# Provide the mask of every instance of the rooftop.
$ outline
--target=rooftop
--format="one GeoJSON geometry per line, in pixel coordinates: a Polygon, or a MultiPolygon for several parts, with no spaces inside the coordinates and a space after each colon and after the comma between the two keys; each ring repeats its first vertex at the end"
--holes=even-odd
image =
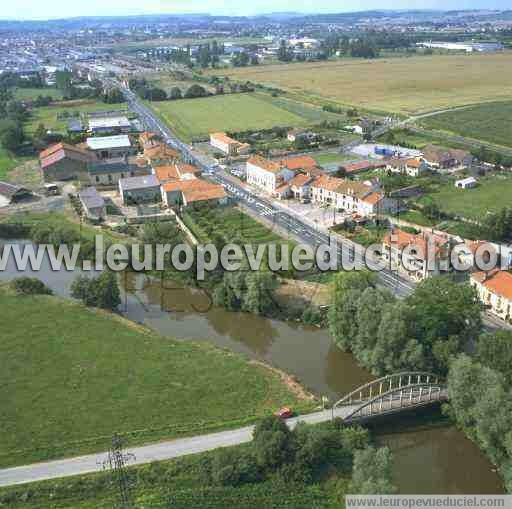
{"type": "Polygon", "coordinates": [[[89,118],[88,124],[90,130],[100,129],[117,128],[131,128],[131,124],[126,116],[120,116],[118,117],[111,117],[93,118],[89,118]]]}
{"type": "Polygon", "coordinates": [[[250,158],[246,163],[253,165],[270,172],[276,174],[281,171],[282,167],[279,163],[269,160],[257,155],[250,158]]]}
{"type": "Polygon", "coordinates": [[[114,148],[127,148],[131,147],[131,143],[128,135],[116,135],[118,136],[96,137],[91,137],[87,138],[86,142],[89,149],[94,150],[104,150],[114,148]]]}
{"type": "Polygon", "coordinates": [[[89,187],[84,189],[79,192],[79,198],[85,208],[89,209],[103,207],[105,206],[104,198],[100,195],[94,187],[89,187]]]}
{"type": "Polygon", "coordinates": [[[158,179],[155,175],[148,175],[146,176],[137,176],[133,177],[123,178],[119,180],[119,187],[124,191],[128,191],[132,190],[150,188],[155,187],[159,187],[160,183],[158,179]]]}
{"type": "Polygon", "coordinates": [[[505,298],[508,300],[512,300],[512,274],[509,272],[497,269],[487,272],[477,272],[472,274],[471,278],[483,285],[490,291],[495,294],[505,298]]]}

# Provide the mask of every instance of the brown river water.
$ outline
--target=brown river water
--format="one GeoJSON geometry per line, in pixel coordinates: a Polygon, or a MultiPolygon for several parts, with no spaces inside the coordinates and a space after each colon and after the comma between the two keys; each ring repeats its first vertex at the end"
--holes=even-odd
{"type": "MultiPolygon", "coordinates": [[[[122,313],[129,319],[146,324],[161,334],[181,340],[203,340],[273,365],[296,376],[301,383],[316,394],[326,396],[332,401],[371,379],[371,375],[359,366],[351,355],[342,352],[332,344],[328,331],[298,324],[269,319],[245,313],[235,313],[213,307],[207,294],[200,290],[185,288],[132,274],[123,274],[120,279],[123,296],[122,313]]],[[[401,493],[482,494],[503,493],[502,483],[490,464],[476,446],[454,427],[450,425],[420,428],[414,425],[397,427],[396,421],[384,423],[376,429],[379,442],[388,445],[394,453],[395,482],[401,493]]],[[[26,270],[23,275],[31,275],[42,280],[59,296],[68,297],[70,285],[78,272],[52,271],[46,261],[36,274],[26,270]]],[[[19,275],[11,260],[4,272],[0,271],[0,281],[7,281],[19,275]]]]}

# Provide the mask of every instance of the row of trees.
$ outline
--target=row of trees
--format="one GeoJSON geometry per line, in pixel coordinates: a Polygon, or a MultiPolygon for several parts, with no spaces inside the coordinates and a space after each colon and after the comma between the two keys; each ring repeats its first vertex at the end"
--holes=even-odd
{"type": "Polygon", "coordinates": [[[333,469],[343,476],[351,476],[348,493],[369,493],[390,494],[396,492],[392,481],[391,464],[392,458],[388,448],[377,449],[370,446],[370,438],[367,431],[358,427],[346,427],[337,421],[321,427],[300,424],[293,430],[289,429],[285,422],[276,417],[270,416],[263,419],[256,425],[251,444],[246,449],[221,449],[202,463],[202,476],[208,485],[239,487],[279,477],[289,483],[310,484],[324,479],[333,469]]]}
{"type": "Polygon", "coordinates": [[[175,100],[185,98],[194,98],[205,97],[211,94],[202,86],[198,84],[193,84],[187,88],[185,92],[183,93],[180,87],[175,86],[170,91],[168,95],[166,91],[159,87],[154,86],[145,79],[140,79],[132,78],[129,82],[129,88],[142,98],[146,100],[154,101],[175,100]]]}

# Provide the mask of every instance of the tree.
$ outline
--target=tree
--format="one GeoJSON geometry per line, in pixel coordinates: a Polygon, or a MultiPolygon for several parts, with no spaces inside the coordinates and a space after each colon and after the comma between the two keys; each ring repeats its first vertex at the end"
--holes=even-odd
{"type": "Polygon", "coordinates": [[[352,346],[353,340],[357,334],[358,325],[356,319],[357,303],[362,293],[366,288],[375,286],[376,280],[376,275],[367,270],[357,272],[353,271],[349,272],[340,272],[334,277],[333,288],[332,305],[329,310],[328,316],[329,328],[336,344],[345,351],[349,351],[352,346]]]}
{"type": "Polygon", "coordinates": [[[189,87],[185,93],[184,97],[187,98],[195,98],[204,97],[208,95],[206,89],[200,85],[196,84],[194,84],[189,87]]]}
{"type": "Polygon", "coordinates": [[[371,365],[372,372],[379,376],[404,370],[427,370],[427,365],[422,346],[412,335],[408,307],[402,302],[398,301],[387,305],[382,309],[380,322],[378,328],[375,346],[373,350],[371,365]]]}
{"type": "Polygon", "coordinates": [[[414,292],[406,301],[411,311],[410,318],[413,335],[423,346],[428,363],[436,372],[447,373],[450,357],[460,352],[465,345],[477,339],[481,328],[481,305],[475,290],[468,284],[457,284],[449,278],[441,276],[437,276],[426,279],[417,286],[414,292]]]}
{"type": "Polygon", "coordinates": [[[293,52],[287,47],[286,42],[285,40],[281,40],[280,43],[277,55],[278,60],[284,62],[290,62],[293,58],[293,52]]]}
{"type": "Polygon", "coordinates": [[[476,354],[476,358],[481,364],[499,372],[503,375],[509,383],[512,382],[512,332],[503,330],[492,333],[487,333],[480,336],[477,343],[476,354]]]}
{"type": "Polygon", "coordinates": [[[294,458],[295,448],[293,436],[291,431],[283,420],[275,416],[270,416],[261,420],[256,426],[253,433],[253,446],[256,457],[256,461],[260,468],[265,472],[270,472],[274,471],[286,463],[290,462],[294,458]]]}
{"type": "Polygon", "coordinates": [[[21,125],[13,123],[0,131],[0,145],[1,145],[8,150],[15,152],[20,149],[24,141],[25,137],[23,129],[21,125]]]}
{"type": "Polygon", "coordinates": [[[28,277],[18,277],[11,281],[10,285],[16,293],[24,295],[52,295],[53,293],[51,289],[46,286],[43,282],[36,278],[28,277]]]}
{"type": "Polygon", "coordinates": [[[242,298],[242,310],[260,315],[267,315],[272,313],[275,309],[276,303],[274,295],[274,291],[277,285],[273,275],[270,272],[264,271],[258,272],[248,272],[245,279],[246,290],[242,298]]]}
{"type": "Polygon", "coordinates": [[[117,104],[125,102],[125,99],[123,94],[119,88],[113,88],[106,93],[103,98],[103,101],[108,104],[117,104]]]}
{"type": "Polygon", "coordinates": [[[378,288],[368,287],[362,293],[357,302],[356,320],[358,325],[357,334],[354,339],[352,346],[352,351],[358,360],[365,366],[371,369],[373,366],[373,359],[375,344],[377,340],[377,334],[380,323],[381,313],[384,307],[393,301],[393,297],[389,291],[378,288]]]}
{"type": "Polygon", "coordinates": [[[81,300],[85,305],[104,309],[115,310],[121,303],[120,292],[116,276],[113,272],[106,270],[95,278],[89,278],[85,276],[78,276],[73,283],[71,287],[71,296],[76,299],[81,300]]]}
{"type": "Polygon", "coordinates": [[[356,451],[354,457],[354,462],[352,478],[349,488],[349,493],[360,494],[376,494],[383,495],[396,493],[396,489],[392,482],[392,455],[390,451],[387,447],[376,449],[372,447],[356,451]]]}
{"type": "Polygon", "coordinates": [[[182,98],[182,93],[180,88],[178,87],[173,87],[170,91],[169,95],[169,99],[173,100],[177,100],[182,98]]]}

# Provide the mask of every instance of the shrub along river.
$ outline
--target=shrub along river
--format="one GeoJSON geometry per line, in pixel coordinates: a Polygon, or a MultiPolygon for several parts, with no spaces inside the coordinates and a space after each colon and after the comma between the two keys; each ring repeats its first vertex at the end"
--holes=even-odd
{"type": "MultiPolygon", "coordinates": [[[[328,397],[332,402],[373,377],[358,365],[354,358],[334,346],[327,330],[260,317],[245,313],[236,313],[213,307],[208,295],[200,290],[182,287],[126,272],[120,276],[123,303],[120,310],[129,319],[146,324],[161,334],[182,340],[203,340],[268,363],[296,376],[303,385],[318,395],[328,397]]],[[[476,494],[503,493],[502,482],[480,450],[453,426],[399,426],[396,418],[377,430],[379,441],[389,446],[394,452],[395,481],[402,493],[446,493],[476,494]]],[[[69,297],[70,285],[79,272],[52,271],[46,259],[41,270],[36,273],[25,271],[23,275],[38,277],[60,297],[69,297]]],[[[11,259],[5,271],[0,271],[0,281],[7,281],[20,275],[11,259]]],[[[29,241],[12,241],[23,244],[29,241]]]]}

